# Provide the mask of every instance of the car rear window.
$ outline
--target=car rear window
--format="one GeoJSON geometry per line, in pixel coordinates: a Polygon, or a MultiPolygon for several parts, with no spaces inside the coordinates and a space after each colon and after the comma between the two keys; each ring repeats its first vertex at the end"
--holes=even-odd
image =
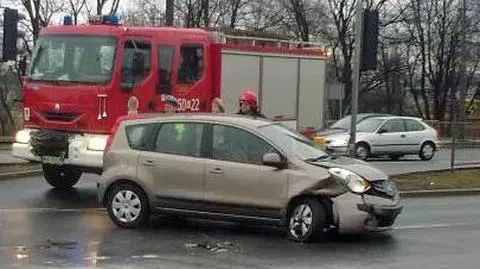
{"type": "Polygon", "coordinates": [[[153,147],[152,139],[155,134],[155,130],[158,126],[158,124],[138,124],[134,125],[126,126],[126,133],[128,142],[131,149],[138,150],[151,150],[153,147]]]}

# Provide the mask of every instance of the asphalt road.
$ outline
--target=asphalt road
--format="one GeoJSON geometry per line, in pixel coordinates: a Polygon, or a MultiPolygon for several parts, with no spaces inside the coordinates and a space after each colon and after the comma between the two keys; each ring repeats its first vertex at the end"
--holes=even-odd
{"type": "Polygon", "coordinates": [[[61,192],[52,190],[39,178],[30,178],[0,181],[0,262],[2,268],[201,268],[354,268],[358,269],[411,268],[434,269],[447,268],[478,268],[478,250],[480,239],[480,202],[479,196],[443,198],[413,199],[405,200],[405,211],[400,215],[395,229],[389,233],[357,237],[333,238],[323,243],[299,244],[286,240],[279,229],[271,227],[242,227],[233,224],[198,221],[176,221],[169,219],[154,219],[148,229],[136,230],[123,230],[115,227],[108,218],[105,211],[98,208],[95,198],[95,185],[97,177],[89,176],[81,180],[75,191],[61,192]]]}
{"type": "MultiPolygon", "coordinates": [[[[418,156],[410,155],[404,157],[396,161],[393,161],[387,158],[380,158],[367,160],[373,165],[381,169],[390,175],[391,175],[415,172],[432,171],[445,169],[449,169],[451,165],[451,149],[440,149],[431,161],[422,161],[418,156]]],[[[476,167],[480,166],[480,148],[472,148],[456,149],[455,154],[455,168],[466,167],[476,167]]]]}

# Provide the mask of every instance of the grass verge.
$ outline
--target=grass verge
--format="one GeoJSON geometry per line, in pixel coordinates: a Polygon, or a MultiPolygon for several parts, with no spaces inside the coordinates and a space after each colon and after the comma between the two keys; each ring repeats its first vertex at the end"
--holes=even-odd
{"type": "Polygon", "coordinates": [[[476,168],[474,169],[460,169],[456,170],[452,173],[448,171],[426,172],[407,174],[409,175],[402,175],[392,176],[392,178],[397,185],[400,191],[419,190],[430,190],[453,189],[461,189],[480,188],[480,169],[476,168]]]}

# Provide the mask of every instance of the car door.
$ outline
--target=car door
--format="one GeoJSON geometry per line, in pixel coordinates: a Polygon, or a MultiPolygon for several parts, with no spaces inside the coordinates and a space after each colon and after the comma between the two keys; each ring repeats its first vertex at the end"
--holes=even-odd
{"type": "Polygon", "coordinates": [[[425,133],[426,127],[416,120],[412,119],[405,119],[405,122],[407,131],[406,135],[406,139],[409,143],[405,145],[410,153],[417,153],[420,151],[421,145],[425,138],[425,133]]]}
{"type": "Polygon", "coordinates": [[[155,195],[155,204],[160,207],[169,209],[192,210],[201,210],[201,202],[204,197],[204,191],[205,159],[202,158],[202,152],[201,152],[203,124],[192,122],[168,122],[160,125],[157,131],[152,151],[145,151],[140,154],[138,176],[152,178],[155,195]]]}
{"type": "Polygon", "coordinates": [[[246,216],[273,219],[279,219],[281,215],[281,210],[287,196],[287,187],[288,169],[279,169],[261,164],[264,153],[276,152],[274,148],[260,137],[248,131],[227,125],[216,124],[210,125],[212,137],[212,145],[210,157],[206,162],[205,200],[211,212],[239,216],[246,216]]]}
{"type": "Polygon", "coordinates": [[[406,132],[404,120],[400,118],[396,118],[387,120],[378,130],[373,139],[372,144],[372,148],[374,151],[374,153],[386,154],[387,153],[402,153],[408,151],[408,148],[406,148],[405,144],[408,143],[406,139],[406,132]]]}

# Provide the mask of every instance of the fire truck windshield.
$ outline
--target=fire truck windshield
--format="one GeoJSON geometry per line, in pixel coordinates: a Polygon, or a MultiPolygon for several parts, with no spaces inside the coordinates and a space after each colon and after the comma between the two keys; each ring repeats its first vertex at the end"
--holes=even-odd
{"type": "Polygon", "coordinates": [[[97,83],[101,84],[109,82],[112,74],[116,45],[116,38],[104,36],[62,36],[41,36],[38,40],[33,55],[28,74],[29,79],[48,82],[57,82],[97,83]]]}

